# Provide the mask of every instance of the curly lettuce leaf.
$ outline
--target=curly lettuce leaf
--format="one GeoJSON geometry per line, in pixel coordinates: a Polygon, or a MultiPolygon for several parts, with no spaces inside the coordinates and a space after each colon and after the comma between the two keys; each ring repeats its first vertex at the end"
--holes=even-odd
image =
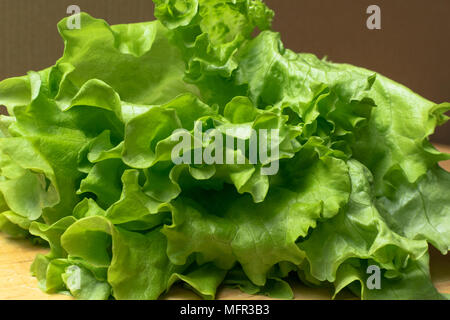
{"type": "Polygon", "coordinates": [[[284,47],[278,34],[269,30],[273,13],[261,0],[155,0],[157,21],[111,26],[82,12],[80,16],[82,29],[68,29],[65,18],[57,25],[66,47],[63,56],[50,68],[0,82],[0,103],[6,106],[10,116],[0,116],[0,229],[16,237],[39,239],[49,245],[50,253],[37,256],[31,268],[44,292],[70,294],[79,299],[157,299],[179,281],[205,299],[214,299],[222,282],[250,293],[285,299],[294,297],[286,278],[296,273],[307,285],[334,287],[336,294],[346,286],[364,299],[442,299],[430,282],[427,251],[428,242],[445,254],[450,246],[448,187],[449,174],[436,167],[438,161],[450,158],[432,148],[427,137],[449,118],[444,115],[450,104],[436,104],[414,94],[410,90],[374,72],[349,65],[332,63],[305,53],[297,54],[284,47]],[[260,142],[256,151],[266,148],[272,152],[255,163],[250,153],[253,131],[276,130],[280,135],[265,146],[260,142]],[[365,283],[369,264],[381,268],[381,290],[369,290],[365,283]],[[240,161],[234,164],[212,161],[225,155],[240,161]],[[231,139],[242,146],[234,149],[218,142],[231,139]],[[209,160],[192,162],[199,150],[209,160]],[[266,175],[268,167],[276,168],[274,175],[266,175]],[[190,146],[179,149],[183,137],[190,146]],[[263,32],[253,37],[256,28],[263,32]]]}
{"type": "Polygon", "coordinates": [[[371,186],[372,177],[368,169],[354,159],[348,162],[352,188],[348,206],[336,216],[319,224],[305,241],[299,243],[299,247],[305,251],[310,266],[308,271],[318,280],[331,282],[335,281],[337,272],[341,265],[350,259],[370,259],[386,270],[397,270],[402,268],[410,259],[417,260],[427,252],[428,247],[426,242],[402,237],[391,230],[377,210],[374,201],[371,186]]]}

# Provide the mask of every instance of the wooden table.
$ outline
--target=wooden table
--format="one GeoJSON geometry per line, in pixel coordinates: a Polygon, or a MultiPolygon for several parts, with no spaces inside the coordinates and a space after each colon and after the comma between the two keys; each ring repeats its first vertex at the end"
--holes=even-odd
{"type": "MultiPolygon", "coordinates": [[[[47,253],[48,249],[37,246],[33,246],[29,241],[8,239],[5,235],[0,233],[0,300],[11,299],[55,299],[73,299],[64,295],[49,295],[44,293],[38,288],[36,279],[30,275],[29,268],[37,253],[47,253]]],[[[439,291],[445,293],[450,293],[450,255],[444,256],[440,255],[436,250],[431,250],[431,273],[434,284],[439,291]]],[[[295,299],[303,300],[322,299],[331,299],[330,290],[321,288],[317,289],[309,288],[294,279],[291,283],[294,289],[295,299]]],[[[218,291],[217,299],[267,299],[267,297],[259,296],[250,296],[236,289],[223,288],[218,291]]],[[[175,286],[164,299],[200,299],[197,295],[179,286],[175,286]]],[[[349,299],[353,297],[347,291],[338,297],[344,299],[349,299]]],[[[450,171],[450,160],[440,164],[447,169],[446,170],[450,171]]],[[[450,147],[436,146],[443,151],[450,152],[450,147]]]]}

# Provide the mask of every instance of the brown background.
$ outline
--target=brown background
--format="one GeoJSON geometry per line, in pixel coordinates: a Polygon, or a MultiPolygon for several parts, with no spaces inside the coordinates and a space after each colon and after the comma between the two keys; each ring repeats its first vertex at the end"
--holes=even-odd
{"type": "MultiPolygon", "coordinates": [[[[372,69],[404,84],[427,98],[436,102],[450,101],[450,81],[449,77],[450,65],[450,0],[267,0],[268,5],[277,12],[273,28],[281,33],[286,47],[298,51],[314,53],[321,57],[325,55],[332,61],[350,63],[372,69]],[[371,3],[381,6],[382,30],[367,30],[366,25],[366,9],[371,3]]],[[[96,17],[103,18],[112,24],[145,21],[153,19],[153,6],[150,0],[0,0],[0,79],[23,74],[29,70],[38,70],[51,65],[62,55],[63,46],[56,31],[56,23],[65,16],[68,5],[77,4],[85,11],[96,17]]],[[[450,123],[446,123],[433,137],[434,141],[450,144],[450,123]]]]}

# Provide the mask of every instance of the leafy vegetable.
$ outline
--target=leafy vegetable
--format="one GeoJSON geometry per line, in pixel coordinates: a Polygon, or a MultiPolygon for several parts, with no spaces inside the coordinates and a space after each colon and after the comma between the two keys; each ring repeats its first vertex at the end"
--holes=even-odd
{"type": "Polygon", "coordinates": [[[437,163],[450,157],[435,150],[428,141],[436,126],[445,122],[450,103],[434,104],[383,76],[361,68],[321,60],[311,54],[298,54],[284,48],[279,35],[270,29],[273,12],[259,0],[154,0],[156,21],[135,24],[111,26],[82,12],[80,29],[68,29],[65,18],[57,25],[65,44],[64,56],[50,68],[0,82],[0,103],[6,106],[10,116],[0,116],[0,230],[16,237],[37,237],[50,244],[50,254],[37,256],[31,270],[47,293],[64,292],[80,299],[157,299],[179,281],[206,299],[214,299],[220,284],[241,288],[244,292],[286,299],[294,297],[286,278],[296,274],[308,285],[334,287],[336,294],[346,287],[364,299],[444,299],[432,285],[428,269],[428,242],[446,254],[450,247],[450,174],[439,168],[437,163]],[[258,138],[259,161],[251,161],[252,132],[263,132],[278,131],[278,137],[269,136],[270,149],[258,138]],[[372,267],[380,269],[379,289],[367,285],[372,267]],[[242,162],[197,161],[197,151],[214,159],[231,157],[242,162]],[[220,144],[230,139],[242,148],[220,144]],[[267,168],[273,166],[277,172],[268,176],[267,168]],[[188,148],[179,148],[180,140],[187,142],[188,148]]]}

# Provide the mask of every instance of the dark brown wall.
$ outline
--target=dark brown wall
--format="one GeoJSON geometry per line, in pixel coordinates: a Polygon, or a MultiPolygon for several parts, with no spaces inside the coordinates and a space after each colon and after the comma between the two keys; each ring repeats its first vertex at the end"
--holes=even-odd
{"type": "MultiPolygon", "coordinates": [[[[375,70],[404,84],[427,98],[437,102],[450,101],[450,18],[450,0],[267,0],[268,5],[277,12],[274,24],[275,30],[280,31],[286,47],[298,51],[314,53],[321,57],[326,55],[331,60],[337,62],[347,62],[375,70]],[[381,6],[382,20],[382,30],[368,30],[366,26],[366,9],[371,3],[381,6]]],[[[112,24],[145,21],[154,18],[151,0],[0,0],[0,79],[23,74],[29,70],[38,70],[53,64],[61,54],[63,47],[56,30],[56,23],[66,15],[66,7],[71,4],[77,4],[85,11],[96,17],[103,18],[112,24]]],[[[439,129],[433,139],[438,142],[450,144],[450,123],[439,129]]]]}

